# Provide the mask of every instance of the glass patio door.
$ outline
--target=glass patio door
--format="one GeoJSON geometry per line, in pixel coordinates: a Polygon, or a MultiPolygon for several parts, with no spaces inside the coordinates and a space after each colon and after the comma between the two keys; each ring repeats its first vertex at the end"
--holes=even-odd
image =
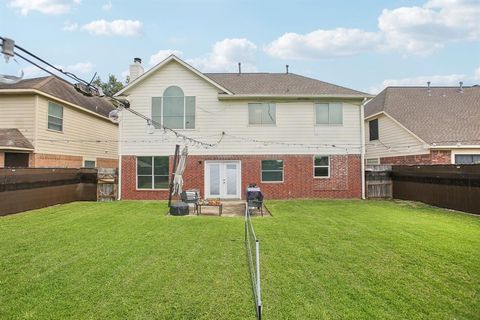
{"type": "Polygon", "coordinates": [[[212,198],[235,199],[240,198],[240,161],[230,161],[216,162],[206,161],[205,182],[205,188],[206,198],[212,198]]]}

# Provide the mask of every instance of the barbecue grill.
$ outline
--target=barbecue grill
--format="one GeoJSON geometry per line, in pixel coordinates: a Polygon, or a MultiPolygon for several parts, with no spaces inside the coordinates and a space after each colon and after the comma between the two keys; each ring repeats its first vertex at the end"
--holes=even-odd
{"type": "Polygon", "coordinates": [[[182,202],[189,204],[190,203],[194,205],[194,212],[197,211],[198,213],[198,205],[200,198],[200,193],[198,189],[190,189],[192,190],[188,190],[184,191],[180,194],[182,202]]]}
{"type": "Polygon", "coordinates": [[[248,210],[252,213],[252,209],[255,209],[260,210],[261,215],[263,216],[263,201],[264,197],[262,193],[260,188],[255,185],[257,184],[250,184],[247,188],[246,193],[246,197],[248,206],[248,210]]]}

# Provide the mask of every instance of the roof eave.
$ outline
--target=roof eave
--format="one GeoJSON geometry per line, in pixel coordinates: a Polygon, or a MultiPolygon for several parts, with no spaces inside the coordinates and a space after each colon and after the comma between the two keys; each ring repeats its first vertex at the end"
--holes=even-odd
{"type": "Polygon", "coordinates": [[[26,151],[30,152],[34,151],[34,148],[15,147],[13,146],[4,146],[0,145],[0,150],[9,150],[22,151],[26,151]]]}
{"type": "Polygon", "coordinates": [[[363,100],[361,99],[372,97],[371,95],[356,95],[334,94],[323,94],[319,95],[303,94],[285,94],[281,95],[275,94],[237,94],[229,95],[221,93],[217,95],[219,100],[236,100],[259,99],[281,99],[290,100],[307,99],[311,100],[320,99],[332,99],[330,98],[339,99],[344,99],[363,100]]]}

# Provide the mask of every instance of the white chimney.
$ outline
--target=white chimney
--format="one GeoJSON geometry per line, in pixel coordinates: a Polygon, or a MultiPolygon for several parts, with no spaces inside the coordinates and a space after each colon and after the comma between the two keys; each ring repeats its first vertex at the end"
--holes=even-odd
{"type": "Polygon", "coordinates": [[[130,82],[134,81],[136,79],[141,76],[144,72],[144,69],[141,63],[142,62],[141,58],[137,58],[139,57],[135,58],[134,59],[133,65],[132,63],[129,68],[129,72],[130,82]]]}

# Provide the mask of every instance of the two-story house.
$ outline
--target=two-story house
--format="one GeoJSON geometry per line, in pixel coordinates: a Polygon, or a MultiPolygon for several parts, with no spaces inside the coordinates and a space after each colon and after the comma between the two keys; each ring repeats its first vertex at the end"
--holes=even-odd
{"type": "Polygon", "coordinates": [[[118,137],[118,125],[111,122],[108,117],[109,112],[114,109],[113,105],[105,99],[94,97],[86,97],[76,91],[71,84],[56,77],[51,76],[23,80],[15,84],[0,84],[0,167],[118,167],[117,141],[118,137]]]}
{"type": "Polygon", "coordinates": [[[425,87],[389,87],[385,89],[365,105],[366,164],[395,164],[400,165],[423,164],[469,164],[480,163],[480,86],[464,87],[461,82],[458,87],[433,87],[429,84],[425,87]]]}
{"type": "MultiPolygon", "coordinates": [[[[209,148],[190,144],[184,179],[184,188],[199,188],[203,197],[210,198],[235,199],[243,198],[247,184],[256,183],[268,198],[360,198],[362,194],[362,163],[363,125],[362,103],[368,94],[291,73],[202,73],[180,59],[172,55],[143,74],[139,58],[131,67],[131,83],[116,95],[125,96],[129,100],[132,109],[149,117],[161,124],[194,139],[215,145],[209,148]]],[[[125,110],[121,114],[119,139],[121,199],[164,199],[168,197],[169,174],[172,170],[175,144],[185,144],[176,135],[158,128],[151,134],[147,133],[145,120],[125,110]]]]}

